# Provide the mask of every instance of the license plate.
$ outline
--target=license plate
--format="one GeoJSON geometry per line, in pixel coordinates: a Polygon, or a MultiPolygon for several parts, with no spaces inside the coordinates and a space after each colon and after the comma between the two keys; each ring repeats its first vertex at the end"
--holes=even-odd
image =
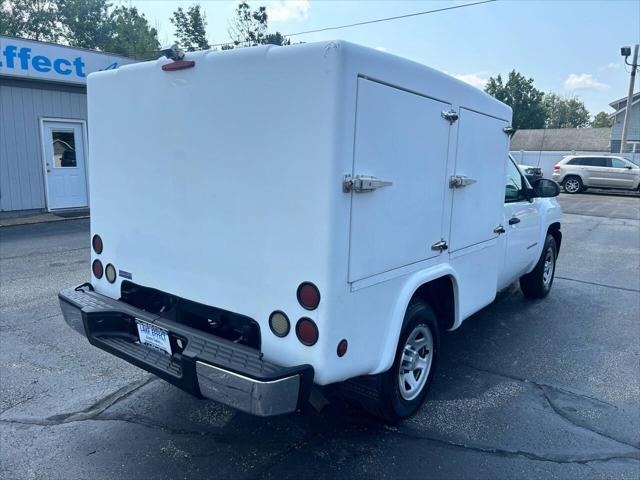
{"type": "Polygon", "coordinates": [[[168,332],[165,330],[149,323],[138,320],[136,320],[137,324],[137,328],[141,344],[157,348],[164,351],[170,355],[172,354],[168,332]]]}

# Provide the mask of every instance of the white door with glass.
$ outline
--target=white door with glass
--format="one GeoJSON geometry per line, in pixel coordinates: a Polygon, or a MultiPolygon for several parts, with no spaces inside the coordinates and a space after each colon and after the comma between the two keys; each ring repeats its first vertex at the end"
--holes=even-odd
{"type": "Polygon", "coordinates": [[[45,168],[45,179],[47,183],[47,205],[50,210],[55,209],[84,207],[88,205],[87,196],[86,163],[83,130],[83,124],[79,122],[63,121],[50,121],[44,120],[42,124],[42,132],[45,168]]]}

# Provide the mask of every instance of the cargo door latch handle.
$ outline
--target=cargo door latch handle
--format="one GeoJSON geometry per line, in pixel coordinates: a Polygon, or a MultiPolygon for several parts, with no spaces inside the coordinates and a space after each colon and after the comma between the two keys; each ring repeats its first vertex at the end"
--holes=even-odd
{"type": "Polygon", "coordinates": [[[394,182],[380,180],[373,176],[362,175],[358,175],[354,178],[349,175],[345,175],[343,181],[343,191],[346,192],[354,191],[356,193],[363,193],[370,192],[383,187],[391,186],[394,182]]]}
{"type": "Polygon", "coordinates": [[[455,175],[450,177],[449,182],[449,188],[462,188],[477,182],[477,180],[461,175],[455,175]]]}

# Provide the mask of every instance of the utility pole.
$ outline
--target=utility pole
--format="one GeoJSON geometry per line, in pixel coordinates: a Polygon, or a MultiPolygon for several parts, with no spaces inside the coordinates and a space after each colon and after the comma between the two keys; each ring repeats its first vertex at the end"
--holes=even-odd
{"type": "MultiPolygon", "coordinates": [[[[634,48],[633,60],[631,64],[631,70],[627,101],[622,134],[620,149],[619,153],[623,153],[627,142],[628,130],[631,116],[630,112],[632,108],[636,70],[638,66],[638,54],[639,46],[637,43],[634,48]]],[[[625,58],[625,63],[627,63],[627,59],[630,53],[630,47],[625,47],[621,49],[621,53],[625,58]]]]}

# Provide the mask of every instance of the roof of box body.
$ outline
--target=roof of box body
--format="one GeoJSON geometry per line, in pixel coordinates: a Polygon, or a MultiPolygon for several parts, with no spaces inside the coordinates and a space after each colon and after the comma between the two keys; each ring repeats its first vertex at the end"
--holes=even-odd
{"type": "MultiPolygon", "coordinates": [[[[282,61],[283,75],[286,75],[286,68],[295,68],[296,57],[308,59],[315,56],[319,62],[332,62],[346,74],[352,73],[415,93],[446,102],[452,102],[454,109],[461,105],[509,121],[511,117],[511,108],[480,90],[451,76],[416,62],[385,52],[339,40],[284,46],[269,45],[221,51],[211,50],[186,53],[185,60],[193,60],[197,64],[190,74],[197,73],[202,62],[221,62],[217,68],[225,64],[231,67],[245,61],[255,67],[257,62],[282,61]]],[[[94,73],[90,78],[96,75],[112,74],[124,77],[140,69],[157,68],[172,61],[164,58],[158,60],[127,65],[114,72],[94,73]]]]}

